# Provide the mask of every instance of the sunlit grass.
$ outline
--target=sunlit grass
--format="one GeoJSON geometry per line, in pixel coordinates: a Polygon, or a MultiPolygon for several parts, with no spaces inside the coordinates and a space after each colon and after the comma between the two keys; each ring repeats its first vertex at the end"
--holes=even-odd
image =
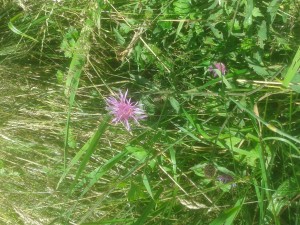
{"type": "Polygon", "coordinates": [[[299,4],[275,1],[269,2],[188,1],[180,0],[158,2],[154,1],[122,1],[31,1],[5,2],[0,10],[1,43],[0,54],[1,103],[0,114],[0,181],[1,185],[0,210],[0,222],[4,224],[241,224],[299,224],[299,218],[299,95],[298,46],[296,16],[299,11],[299,4]],[[132,123],[130,133],[120,124],[113,124],[107,115],[105,98],[128,88],[131,101],[142,103],[148,117],[139,125],[132,123]],[[226,67],[226,73],[210,70],[217,61],[226,67]]]}

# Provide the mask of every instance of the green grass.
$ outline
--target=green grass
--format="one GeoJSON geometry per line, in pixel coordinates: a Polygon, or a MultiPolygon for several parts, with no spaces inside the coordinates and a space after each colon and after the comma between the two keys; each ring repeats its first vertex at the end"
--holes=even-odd
{"type": "Polygon", "coordinates": [[[0,106],[0,224],[192,224],[300,224],[299,212],[300,170],[299,166],[300,128],[299,18],[300,6],[297,1],[239,1],[190,1],[184,0],[162,1],[101,1],[6,1],[0,2],[0,79],[1,85],[0,106]],[[131,132],[126,131],[122,125],[114,125],[107,115],[105,98],[119,91],[128,89],[131,100],[142,103],[148,116],[139,126],[132,124],[131,132]],[[216,62],[223,62],[226,66],[226,76],[213,77],[208,67],[216,62]],[[226,178],[228,182],[219,181],[226,178]]]}

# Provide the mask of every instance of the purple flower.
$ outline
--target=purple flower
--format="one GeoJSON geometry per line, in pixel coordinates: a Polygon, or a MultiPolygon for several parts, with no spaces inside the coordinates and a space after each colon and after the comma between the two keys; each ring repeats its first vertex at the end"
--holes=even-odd
{"type": "Polygon", "coordinates": [[[139,125],[138,120],[140,120],[146,118],[146,115],[140,104],[132,102],[130,98],[128,100],[127,97],[128,90],[123,94],[120,90],[118,95],[117,98],[113,97],[112,96],[106,99],[106,103],[107,105],[106,110],[108,110],[110,114],[114,117],[112,121],[112,122],[116,124],[120,122],[124,125],[127,130],[130,131],[130,127],[129,122],[130,119],[134,120],[139,125]]]}
{"type": "Polygon", "coordinates": [[[217,77],[218,75],[216,71],[220,71],[221,75],[225,75],[226,71],[226,68],[224,64],[219,62],[220,63],[214,63],[213,65],[209,66],[208,71],[213,73],[214,77],[217,77]]]}
{"type": "MultiPolygon", "coordinates": [[[[225,174],[221,174],[223,175],[219,175],[217,178],[217,180],[225,184],[228,183],[233,182],[234,180],[232,176],[225,174]]],[[[231,185],[232,187],[236,187],[236,183],[232,183],[231,185]]]]}

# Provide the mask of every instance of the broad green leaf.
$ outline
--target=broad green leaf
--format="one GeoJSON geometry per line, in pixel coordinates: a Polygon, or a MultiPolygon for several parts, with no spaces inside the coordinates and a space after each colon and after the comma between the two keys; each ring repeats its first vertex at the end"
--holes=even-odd
{"type": "MultiPolygon", "coordinates": [[[[127,147],[126,145],[126,150],[137,160],[141,163],[143,163],[149,156],[149,152],[147,150],[140,146],[132,146],[128,145],[127,147]]],[[[156,160],[154,159],[153,159],[149,161],[148,164],[152,169],[154,168],[156,164],[156,160]]]]}
{"type": "Polygon", "coordinates": [[[74,47],[75,50],[69,67],[65,88],[65,92],[64,92],[67,97],[69,97],[69,106],[72,107],[74,102],[75,97],[79,82],[80,77],[90,48],[89,38],[92,31],[92,28],[87,25],[83,27],[79,37],[74,47]]]}
{"type": "Polygon", "coordinates": [[[238,200],[234,206],[234,208],[238,209],[237,210],[233,210],[234,212],[229,215],[229,218],[228,216],[224,225],[229,225],[234,224],[234,221],[242,207],[244,202],[244,198],[242,198],[238,200]]]}
{"type": "Polygon", "coordinates": [[[73,129],[70,129],[69,131],[68,146],[73,149],[77,148],[76,147],[76,139],[73,132],[73,129]]]}
{"type": "Polygon", "coordinates": [[[226,168],[218,165],[219,164],[214,165],[216,166],[217,170],[225,174],[229,175],[233,177],[235,177],[235,174],[233,172],[226,168]]]}

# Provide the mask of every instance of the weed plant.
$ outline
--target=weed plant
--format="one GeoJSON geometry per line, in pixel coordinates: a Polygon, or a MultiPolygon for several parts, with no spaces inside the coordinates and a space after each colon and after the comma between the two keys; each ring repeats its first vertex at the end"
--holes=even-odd
{"type": "Polygon", "coordinates": [[[298,1],[290,0],[255,1],[251,0],[172,0],[168,1],[148,0],[131,1],[113,0],[45,0],[41,1],[27,0],[12,1],[2,0],[0,4],[0,58],[1,100],[0,161],[1,196],[0,223],[5,224],[167,224],[215,225],[230,224],[300,224],[300,167],[300,105],[299,99],[300,87],[300,5],[298,1]],[[126,126],[126,120],[134,117],[135,112],[145,112],[148,117],[126,126]],[[118,94],[127,91],[127,100],[118,100],[118,94]],[[109,111],[108,102],[115,108],[112,116],[109,111]],[[132,105],[128,106],[129,97],[132,105]]]}

